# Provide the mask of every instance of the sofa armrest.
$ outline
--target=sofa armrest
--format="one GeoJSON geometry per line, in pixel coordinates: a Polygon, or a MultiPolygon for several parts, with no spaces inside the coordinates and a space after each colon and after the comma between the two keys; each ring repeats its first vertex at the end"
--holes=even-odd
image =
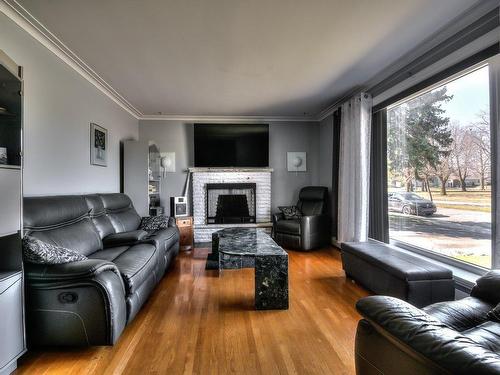
{"type": "Polygon", "coordinates": [[[27,264],[25,268],[26,277],[30,281],[63,281],[92,278],[104,272],[109,271],[119,275],[119,272],[115,264],[105,261],[97,259],[88,259],[86,260],[73,262],[62,264],[51,265],[39,264],[27,264]]]}
{"type": "Polygon", "coordinates": [[[282,220],[284,220],[284,216],[282,212],[277,212],[272,215],[272,219],[274,225],[275,224],[279,221],[282,220]]]}
{"type": "Polygon", "coordinates": [[[133,230],[135,231],[130,231],[111,234],[103,238],[103,244],[105,248],[113,247],[118,246],[132,245],[144,239],[148,236],[148,232],[141,230],[133,230]]]}
{"type": "Polygon", "coordinates": [[[113,263],[96,259],[87,260],[55,265],[46,265],[26,264],[26,305],[28,326],[27,331],[28,340],[31,346],[69,346],[112,345],[118,340],[127,322],[126,294],[122,278],[117,268],[113,263]]]}
{"type": "Polygon", "coordinates": [[[321,231],[327,229],[330,221],[330,219],[328,215],[315,215],[313,216],[302,216],[301,219],[301,223],[302,229],[305,229],[310,231],[315,232],[321,231]]]}
{"type": "Polygon", "coordinates": [[[168,219],[168,227],[177,227],[176,222],[176,221],[175,217],[171,216],[168,219]]]}
{"type": "Polygon", "coordinates": [[[392,297],[380,296],[371,296],[359,300],[356,305],[357,310],[383,335],[402,346],[406,346],[427,358],[448,372],[455,374],[489,374],[500,373],[500,355],[481,346],[469,338],[450,328],[438,320],[406,302],[392,297]]]}

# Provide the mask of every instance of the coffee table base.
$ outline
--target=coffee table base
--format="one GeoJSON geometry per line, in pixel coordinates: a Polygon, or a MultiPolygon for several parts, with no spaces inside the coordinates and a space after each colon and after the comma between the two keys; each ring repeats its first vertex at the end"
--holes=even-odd
{"type": "Polygon", "coordinates": [[[224,269],[255,268],[255,306],[256,310],[288,309],[289,305],[288,276],[288,254],[280,248],[274,243],[272,245],[278,247],[279,251],[275,251],[275,254],[263,252],[257,252],[252,256],[236,254],[231,254],[219,252],[219,237],[216,231],[212,237],[212,253],[207,258],[206,269],[219,270],[219,277],[224,269]]]}
{"type": "Polygon", "coordinates": [[[288,255],[277,255],[275,256],[255,257],[255,307],[257,310],[280,309],[289,309],[288,286],[288,255]]]}

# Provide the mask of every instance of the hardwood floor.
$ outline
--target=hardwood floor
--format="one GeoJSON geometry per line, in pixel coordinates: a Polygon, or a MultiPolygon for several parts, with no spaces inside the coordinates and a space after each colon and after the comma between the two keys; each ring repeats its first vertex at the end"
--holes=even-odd
{"type": "Polygon", "coordinates": [[[339,252],[333,248],[307,253],[289,252],[290,309],[283,311],[255,311],[253,307],[254,281],[252,269],[226,270],[220,278],[214,272],[203,269],[208,249],[198,249],[180,254],[173,268],[167,274],[133,322],[126,329],[115,347],[104,347],[64,350],[54,349],[28,353],[20,362],[17,374],[236,374],[354,374],[353,352],[355,331],[359,316],[354,307],[355,301],[369,293],[345,278],[341,265],[339,252]]]}

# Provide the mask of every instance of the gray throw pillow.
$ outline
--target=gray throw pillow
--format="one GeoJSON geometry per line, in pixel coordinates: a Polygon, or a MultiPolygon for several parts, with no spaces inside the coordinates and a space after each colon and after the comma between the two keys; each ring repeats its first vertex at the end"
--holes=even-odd
{"type": "Polygon", "coordinates": [[[301,212],[297,206],[281,206],[277,208],[282,212],[285,219],[288,220],[298,219],[302,217],[302,213],[301,212]]]}
{"type": "Polygon", "coordinates": [[[158,230],[167,228],[168,226],[168,221],[169,221],[168,217],[164,215],[159,215],[161,216],[151,216],[143,217],[140,224],[139,229],[149,232],[154,232],[158,230]]]}
{"type": "Polygon", "coordinates": [[[30,236],[25,236],[23,239],[23,257],[26,262],[38,264],[62,264],[77,261],[87,260],[87,257],[79,253],[69,249],[47,243],[30,236]]]}

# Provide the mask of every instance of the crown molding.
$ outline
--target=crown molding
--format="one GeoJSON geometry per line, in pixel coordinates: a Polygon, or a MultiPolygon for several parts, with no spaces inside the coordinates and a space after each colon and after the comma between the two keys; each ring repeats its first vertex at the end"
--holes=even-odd
{"type": "Polygon", "coordinates": [[[208,116],[198,115],[194,116],[190,115],[170,115],[167,114],[163,115],[142,115],[138,120],[159,121],[164,121],[168,120],[171,121],[194,122],[202,122],[235,123],[249,123],[272,122],[313,122],[317,121],[316,116],[208,116]]]}
{"type": "Polygon", "coordinates": [[[101,77],[96,72],[44,26],[40,22],[15,0],[0,0],[0,12],[3,13],[25,31],[78,73],[112,100],[137,119],[141,117],[142,113],[129,102],[101,77]]]}

